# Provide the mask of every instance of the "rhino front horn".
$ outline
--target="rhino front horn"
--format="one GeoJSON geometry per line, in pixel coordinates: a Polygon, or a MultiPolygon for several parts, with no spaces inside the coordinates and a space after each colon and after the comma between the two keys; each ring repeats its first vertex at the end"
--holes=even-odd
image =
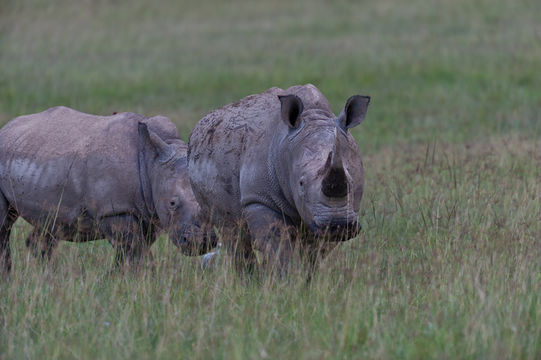
{"type": "Polygon", "coordinates": [[[344,170],[342,162],[342,157],[340,151],[340,146],[337,140],[332,150],[329,154],[327,161],[327,167],[325,176],[322,182],[322,191],[325,196],[333,198],[339,198],[347,196],[348,186],[347,177],[344,170]]]}

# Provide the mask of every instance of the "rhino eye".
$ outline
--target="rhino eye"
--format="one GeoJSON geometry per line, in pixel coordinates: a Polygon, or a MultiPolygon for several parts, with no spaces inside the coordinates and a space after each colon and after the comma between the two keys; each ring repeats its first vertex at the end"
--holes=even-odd
{"type": "Polygon", "coordinates": [[[302,188],[304,186],[304,182],[301,180],[299,183],[299,184],[302,188]]]}
{"type": "Polygon", "coordinates": [[[168,207],[170,211],[174,211],[178,209],[178,208],[182,206],[182,202],[180,197],[178,195],[174,195],[176,196],[171,197],[168,202],[168,207]]]}

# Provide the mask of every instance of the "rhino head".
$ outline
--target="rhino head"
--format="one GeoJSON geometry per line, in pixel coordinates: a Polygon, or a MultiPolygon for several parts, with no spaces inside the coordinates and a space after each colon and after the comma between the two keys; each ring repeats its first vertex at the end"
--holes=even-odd
{"type": "Polygon", "coordinates": [[[336,118],[329,110],[314,108],[303,111],[303,101],[295,95],[278,96],[281,103],[281,117],[287,126],[287,132],[279,142],[280,163],[277,167],[282,176],[281,186],[289,201],[293,202],[300,217],[316,236],[328,236],[330,241],[343,241],[355,236],[360,230],[358,215],[363,189],[363,166],[357,144],[349,132],[349,129],[361,123],[365,117],[370,100],[368,96],[355,95],[349,98],[342,113],[336,118]]]}
{"type": "MultiPolygon", "coordinates": [[[[195,246],[187,241],[197,239],[202,244],[206,244],[206,240],[199,228],[198,219],[200,208],[193,193],[188,176],[187,157],[187,146],[180,139],[175,138],[166,142],[155,132],[148,128],[146,124],[139,122],[139,135],[143,142],[145,150],[144,158],[150,196],[146,196],[145,202],[151,202],[148,207],[153,207],[159,219],[162,229],[166,230],[172,242],[185,253],[190,253],[195,246]],[[191,234],[188,240],[187,233],[191,234]]],[[[143,188],[146,181],[141,181],[143,188]]],[[[205,252],[201,248],[198,252],[205,252]]]]}

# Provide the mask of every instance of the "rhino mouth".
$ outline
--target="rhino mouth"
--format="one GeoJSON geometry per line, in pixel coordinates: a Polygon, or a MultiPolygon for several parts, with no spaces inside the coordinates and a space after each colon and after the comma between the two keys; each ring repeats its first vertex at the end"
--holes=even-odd
{"type": "Polygon", "coordinates": [[[181,251],[184,255],[197,256],[205,254],[217,245],[217,239],[214,232],[207,232],[200,228],[199,226],[191,224],[184,224],[178,233],[171,237],[173,242],[181,251]]]}
{"type": "Polygon", "coordinates": [[[326,222],[319,222],[315,221],[309,226],[312,231],[316,236],[321,237],[328,238],[330,242],[335,242],[346,241],[358,235],[362,228],[361,224],[356,220],[331,220],[326,222]]]}

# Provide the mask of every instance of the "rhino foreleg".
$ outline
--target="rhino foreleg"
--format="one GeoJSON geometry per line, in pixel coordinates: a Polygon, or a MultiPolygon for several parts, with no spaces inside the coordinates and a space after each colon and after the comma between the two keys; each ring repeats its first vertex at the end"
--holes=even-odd
{"type": "Polygon", "coordinates": [[[155,239],[155,232],[147,230],[149,225],[132,215],[119,215],[105,218],[101,221],[99,227],[101,232],[109,241],[115,250],[115,266],[119,267],[123,265],[127,262],[130,265],[137,267],[145,262],[153,263],[153,257],[150,248],[155,239]]]}
{"type": "Polygon", "coordinates": [[[304,258],[306,267],[308,274],[308,280],[311,280],[312,275],[318,266],[320,261],[321,261],[339,244],[336,242],[324,242],[320,243],[315,243],[308,245],[302,252],[306,254],[304,258]]]}
{"type": "Polygon", "coordinates": [[[240,231],[237,233],[228,234],[227,238],[231,239],[233,241],[224,241],[227,249],[233,256],[233,263],[236,270],[240,273],[252,274],[257,263],[257,260],[248,230],[245,226],[239,227],[240,231]]]}
{"type": "Polygon", "coordinates": [[[34,257],[39,258],[46,260],[50,259],[54,250],[56,249],[58,242],[54,237],[42,228],[35,226],[31,234],[27,238],[25,242],[26,247],[28,248],[34,257]]]}
{"type": "Polygon", "coordinates": [[[207,252],[203,257],[202,262],[202,270],[216,267],[218,259],[225,253],[232,256],[232,262],[235,270],[241,274],[252,274],[257,262],[257,258],[252,245],[250,234],[245,226],[240,226],[236,227],[228,227],[217,230],[216,236],[213,238],[215,250],[211,252],[207,252]],[[221,251],[222,245],[225,251],[221,251]]]}
{"type": "Polygon", "coordinates": [[[116,242],[113,246],[115,250],[115,267],[120,267],[126,264],[136,269],[140,267],[144,264],[149,264],[151,268],[154,267],[154,261],[153,256],[149,247],[134,244],[135,240],[131,234],[129,234],[120,242],[116,242]]]}
{"type": "Polygon", "coordinates": [[[244,214],[253,242],[255,248],[263,253],[263,261],[268,270],[277,270],[279,274],[285,272],[293,259],[293,247],[291,241],[291,233],[290,228],[281,214],[261,204],[251,204],[244,209],[244,214]]]}

